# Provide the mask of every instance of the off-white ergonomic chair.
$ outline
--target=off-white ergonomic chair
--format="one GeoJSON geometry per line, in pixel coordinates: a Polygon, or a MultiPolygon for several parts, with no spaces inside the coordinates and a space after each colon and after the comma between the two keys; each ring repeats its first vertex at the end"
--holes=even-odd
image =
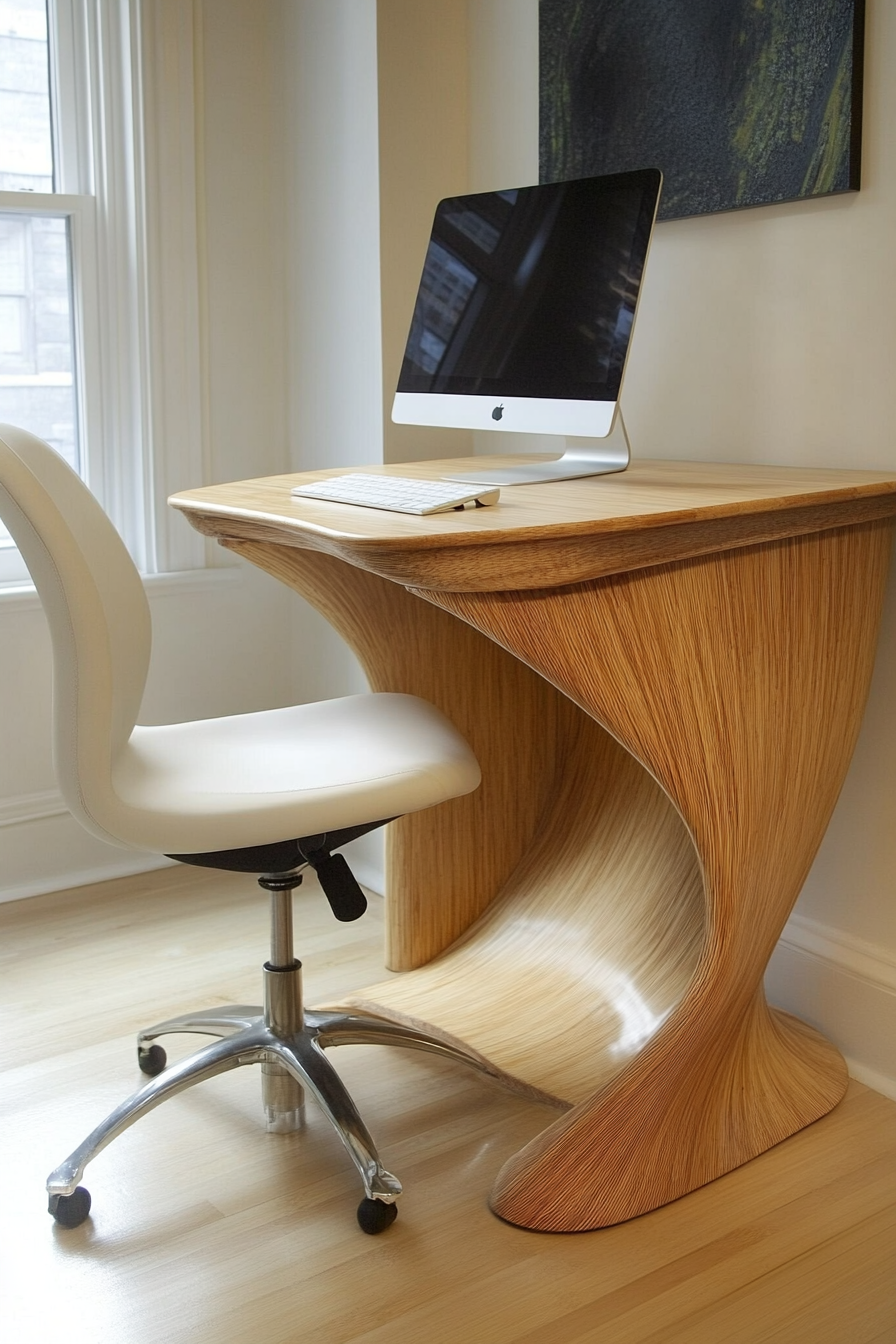
{"type": "Polygon", "coordinates": [[[82,481],[47,443],[20,429],[0,425],[0,515],[25,559],[49,621],[54,659],[54,751],[59,784],[68,807],[89,832],[116,845],[164,854],[190,864],[254,873],[272,898],[271,955],[264,967],[264,1007],[223,1007],[171,1019],[139,1033],[138,1066],[153,1078],[102,1122],[48,1179],[49,1211],[63,1226],[76,1226],[88,1216],[91,1196],[78,1183],[88,1162],[127,1127],[163,1101],[202,1080],[247,1063],[261,1063],[266,1128],[284,1132],[300,1127],[305,1084],[329,1116],[360,1174],[365,1192],[357,1213],[363,1231],[377,1233],[393,1222],[401,1184],[383,1166],[355,1106],[322,1049],[339,1044],[378,1043],[407,1046],[473,1061],[441,1041],[363,1013],[303,1011],[300,969],[292,950],[292,894],[308,864],[315,868],[338,920],[357,919],[367,904],[343,857],[332,851],[388,820],[472,791],[480,781],[479,765],[463,738],[435,707],[410,695],[381,693],[168,726],[136,726],[151,652],[151,619],[141,579],[115,529],[82,481]],[[219,1038],[170,1068],[156,1037],[174,1032],[195,1032],[219,1038]]]}

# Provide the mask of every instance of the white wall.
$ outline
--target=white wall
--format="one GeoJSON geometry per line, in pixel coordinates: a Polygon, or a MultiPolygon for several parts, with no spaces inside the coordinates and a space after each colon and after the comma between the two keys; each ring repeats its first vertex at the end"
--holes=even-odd
{"type": "MultiPolygon", "coordinates": [[[[896,216],[896,7],[888,0],[867,0],[862,191],[854,195],[661,224],[656,231],[624,393],[625,417],[636,456],[862,467],[896,471],[896,252],[893,245],[896,216]]],[[[817,1024],[844,1050],[856,1075],[896,1096],[896,575],[893,569],[882,630],[876,672],[860,741],[835,816],[768,973],[771,1000],[817,1024]]],[[[537,0],[469,0],[471,69],[471,185],[476,189],[537,179],[537,0]]],[[[481,436],[482,451],[498,436],[481,436]]]]}
{"type": "Polygon", "coordinates": [[[384,457],[389,463],[470,455],[473,440],[467,431],[391,423],[391,408],[437,200],[469,189],[470,152],[469,89],[469,26],[466,0],[432,0],[422,6],[418,0],[376,0],[378,49],[381,252],[384,416],[384,457]]]}
{"type": "MultiPolygon", "coordinates": [[[[289,469],[300,471],[329,466],[373,464],[383,461],[380,304],[376,27],[376,0],[277,0],[267,6],[275,17],[276,44],[271,65],[277,123],[283,128],[283,214],[285,237],[285,395],[289,469]]],[[[302,701],[367,691],[367,682],[353,654],[335,632],[309,605],[291,593],[291,658],[302,701]]],[[[357,840],[346,852],[359,879],[381,891],[383,887],[383,840],[381,832],[357,840]]]]}
{"type": "Polygon", "coordinates": [[[254,6],[246,0],[197,0],[196,83],[200,235],[198,246],[203,293],[203,339],[208,480],[223,481],[286,470],[289,461],[285,401],[287,306],[284,292],[286,236],[284,214],[282,107],[271,79],[272,51],[279,47],[279,31],[271,5],[254,6]]]}
{"type": "Polygon", "coordinates": [[[282,116],[285,134],[288,324],[287,385],[291,462],[296,471],[330,465],[361,465],[382,461],[377,94],[375,3],[363,0],[280,0],[282,116]]]}

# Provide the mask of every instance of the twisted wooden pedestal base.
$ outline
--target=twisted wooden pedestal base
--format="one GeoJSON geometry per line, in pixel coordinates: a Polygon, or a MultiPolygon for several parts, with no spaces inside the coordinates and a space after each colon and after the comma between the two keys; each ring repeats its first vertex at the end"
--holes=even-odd
{"type": "MultiPolygon", "coordinates": [[[[352,1001],[393,1020],[420,1022],[481,1052],[515,1084],[561,1108],[562,1114],[500,1170],[491,1195],[495,1213],[524,1227],[566,1232],[613,1224],[664,1204],[754,1157],[830,1110],[845,1091],[846,1070],[838,1053],[812,1029],[765,1005],[762,975],[821,841],[851,759],[870,679],[892,527],[893,493],[877,512],[845,503],[822,524],[805,507],[795,536],[771,513],[772,540],[718,539],[714,550],[690,515],[669,560],[640,555],[637,569],[606,573],[581,551],[546,561],[540,579],[538,535],[506,552],[508,580],[501,587],[500,550],[491,551],[487,581],[404,585],[360,547],[352,564],[298,541],[224,539],[226,545],[297,589],[321,610],[358,653],[374,689],[413,692],[438,704],[467,736],[483,767],[480,791],[390,826],[387,964],[406,973],[361,992],[352,1001]],[[599,577],[569,578],[590,564],[599,577]]],[[[427,550],[419,571],[438,562],[427,550]]]]}

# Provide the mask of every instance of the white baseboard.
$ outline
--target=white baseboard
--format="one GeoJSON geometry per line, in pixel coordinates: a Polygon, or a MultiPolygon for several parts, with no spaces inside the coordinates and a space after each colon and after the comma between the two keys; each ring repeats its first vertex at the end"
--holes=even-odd
{"type": "Polygon", "coordinates": [[[67,811],[66,804],[57,789],[30,794],[17,796],[0,800],[0,828],[18,825],[32,821],[36,821],[63,814],[67,811]]]}
{"type": "Polygon", "coordinates": [[[878,946],[800,915],[793,913],[782,934],[781,942],[795,950],[812,955],[883,989],[896,993],[896,955],[878,946]]]}
{"type": "Polygon", "coordinates": [[[861,1063],[848,1055],[844,1055],[850,1077],[892,1100],[896,1101],[896,1083],[893,1078],[884,1075],[866,1067],[861,1063]]]}
{"type": "Polygon", "coordinates": [[[92,837],[72,818],[60,793],[56,789],[0,799],[0,903],[24,899],[54,891],[91,884],[167,866],[173,862],[165,857],[115,847],[92,837]]]}
{"type": "Polygon", "coordinates": [[[358,882],[369,891],[381,897],[384,895],[385,885],[384,873],[382,869],[373,864],[349,856],[351,869],[358,882]]]}
{"type": "Polygon", "coordinates": [[[843,1053],[852,1077],[887,1096],[896,1099],[896,956],[885,949],[800,915],[792,916],[772,957],[766,976],[768,1001],[805,1020],[825,1034],[843,1053]]]}
{"type": "Polygon", "coordinates": [[[80,867],[60,875],[24,881],[16,885],[0,887],[0,904],[46,894],[50,892],[94,884],[174,865],[174,861],[161,856],[142,854],[127,856],[125,851],[119,851],[124,857],[117,862],[91,867],[80,867]]]}

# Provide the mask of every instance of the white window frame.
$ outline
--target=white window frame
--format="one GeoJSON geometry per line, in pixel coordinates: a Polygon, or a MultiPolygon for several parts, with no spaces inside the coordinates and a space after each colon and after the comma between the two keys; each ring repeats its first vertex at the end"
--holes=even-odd
{"type": "MultiPolygon", "coordinates": [[[[67,217],[69,221],[76,359],[76,385],[82,474],[120,531],[142,573],[146,575],[194,570],[206,564],[206,544],[166,507],[169,493],[208,480],[200,325],[199,211],[197,204],[197,147],[194,95],[194,51],[197,14],[191,0],[48,0],[52,78],[57,95],[53,103],[57,193],[0,192],[0,210],[67,217]]],[[[6,551],[2,559],[22,568],[0,575],[9,584],[27,577],[17,553],[6,551]]]]}

